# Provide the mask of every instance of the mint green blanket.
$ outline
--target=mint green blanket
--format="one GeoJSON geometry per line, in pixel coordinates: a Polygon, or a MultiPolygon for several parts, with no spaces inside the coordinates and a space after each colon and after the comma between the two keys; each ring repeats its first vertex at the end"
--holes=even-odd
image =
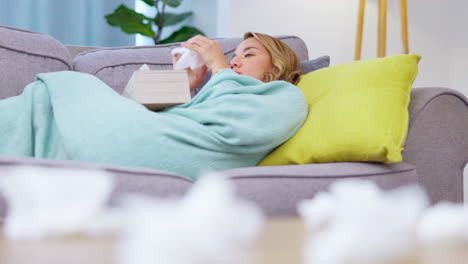
{"type": "Polygon", "coordinates": [[[231,70],[226,69],[213,76],[201,91],[188,103],[167,109],[161,112],[152,112],[136,102],[121,96],[94,76],[70,71],[41,74],[37,76],[36,81],[28,85],[21,95],[0,101],[0,155],[27,156],[52,159],[62,159],[109,164],[154,168],[177,173],[195,179],[205,172],[239,167],[254,166],[260,161],[274,148],[292,136],[304,121],[307,113],[307,105],[304,97],[297,87],[282,81],[264,83],[249,77],[240,76],[231,70]]]}

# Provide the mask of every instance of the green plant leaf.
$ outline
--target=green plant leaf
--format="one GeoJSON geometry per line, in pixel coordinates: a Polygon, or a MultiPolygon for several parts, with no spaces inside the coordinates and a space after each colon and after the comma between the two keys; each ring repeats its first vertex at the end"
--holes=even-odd
{"type": "Polygon", "coordinates": [[[150,6],[154,6],[154,0],[141,0],[144,2],[148,5],[150,6]]]}
{"type": "Polygon", "coordinates": [[[153,19],[147,17],[128,8],[124,5],[120,5],[113,13],[105,16],[108,23],[113,26],[120,27],[124,32],[129,33],[138,33],[145,36],[153,37],[155,34],[152,28],[152,23],[153,19]]]}
{"type": "Polygon", "coordinates": [[[162,2],[172,7],[177,7],[184,1],[182,0],[162,0],[162,2]]]}
{"type": "MultiPolygon", "coordinates": [[[[170,26],[175,25],[183,21],[193,15],[193,13],[191,12],[186,12],[184,13],[179,14],[171,13],[165,13],[164,15],[164,19],[163,26],[170,26]]],[[[157,21],[158,17],[157,18],[156,16],[155,21],[157,21]]]]}
{"type": "Polygon", "coordinates": [[[173,33],[172,35],[165,39],[158,42],[160,43],[157,44],[162,44],[178,42],[183,42],[196,35],[204,35],[204,33],[196,28],[192,27],[184,26],[179,30],[173,33]]]}

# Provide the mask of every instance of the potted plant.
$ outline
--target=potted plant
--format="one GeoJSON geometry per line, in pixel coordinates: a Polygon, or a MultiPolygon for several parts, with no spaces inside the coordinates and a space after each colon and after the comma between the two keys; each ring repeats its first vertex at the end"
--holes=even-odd
{"type": "Polygon", "coordinates": [[[191,12],[186,12],[178,14],[174,13],[166,12],[166,6],[177,7],[184,1],[182,0],[141,0],[156,9],[156,14],[154,18],[148,17],[129,8],[123,4],[116,8],[113,13],[105,16],[107,23],[113,26],[120,27],[125,33],[136,33],[153,38],[154,44],[161,44],[185,41],[195,35],[204,35],[204,33],[195,27],[185,26],[174,32],[167,39],[161,39],[162,32],[164,27],[176,25],[182,22],[194,14],[191,12]]]}

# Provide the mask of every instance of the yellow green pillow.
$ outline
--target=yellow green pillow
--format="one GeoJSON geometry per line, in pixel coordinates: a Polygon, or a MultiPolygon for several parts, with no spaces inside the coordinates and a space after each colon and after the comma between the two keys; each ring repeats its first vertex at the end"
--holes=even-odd
{"type": "Polygon", "coordinates": [[[309,110],[308,116],[304,124],[295,135],[268,155],[259,165],[273,165],[298,164],[355,161],[366,161],[392,163],[402,161],[401,152],[406,139],[408,124],[408,108],[410,97],[411,86],[416,77],[418,70],[417,64],[422,56],[415,54],[409,54],[351,62],[314,71],[303,76],[297,86],[302,90],[307,99],[309,110]]]}

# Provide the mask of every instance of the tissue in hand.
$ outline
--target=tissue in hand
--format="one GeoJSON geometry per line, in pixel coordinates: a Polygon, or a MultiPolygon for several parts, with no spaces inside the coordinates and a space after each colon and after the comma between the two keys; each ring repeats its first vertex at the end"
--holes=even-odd
{"type": "Polygon", "coordinates": [[[174,69],[176,70],[180,70],[188,68],[190,68],[194,70],[203,66],[203,62],[201,58],[197,52],[191,50],[184,47],[180,47],[172,50],[171,54],[174,55],[174,54],[178,54],[180,55],[179,59],[175,65],[174,64],[174,69]]]}

